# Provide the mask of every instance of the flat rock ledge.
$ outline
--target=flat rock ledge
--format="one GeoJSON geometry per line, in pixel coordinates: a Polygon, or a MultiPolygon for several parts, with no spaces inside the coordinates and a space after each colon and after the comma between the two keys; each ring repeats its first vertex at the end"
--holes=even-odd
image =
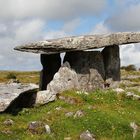
{"type": "Polygon", "coordinates": [[[27,84],[15,83],[7,84],[1,83],[0,86],[0,112],[3,112],[7,110],[7,109],[17,105],[18,107],[25,106],[25,107],[32,104],[34,100],[32,99],[34,98],[32,92],[33,94],[36,90],[37,92],[38,86],[34,84],[27,84]]]}
{"type": "Polygon", "coordinates": [[[140,41],[140,32],[117,32],[119,33],[106,34],[96,35],[92,35],[80,36],[70,37],[55,39],[48,40],[42,41],[37,42],[23,45],[15,47],[14,49],[20,51],[30,52],[35,53],[41,53],[50,54],[63,52],[76,51],[86,50],[100,48],[106,47],[114,45],[120,45],[134,43],[139,43],[140,41]]]}

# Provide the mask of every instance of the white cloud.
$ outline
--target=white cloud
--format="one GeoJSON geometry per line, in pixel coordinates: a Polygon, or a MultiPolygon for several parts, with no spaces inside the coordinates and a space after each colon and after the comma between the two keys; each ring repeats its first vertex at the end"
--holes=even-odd
{"type": "Polygon", "coordinates": [[[109,27],[110,27],[111,30],[118,31],[140,31],[140,13],[139,15],[140,11],[140,2],[135,2],[130,0],[130,3],[129,0],[119,6],[118,8],[119,10],[114,14],[108,17],[108,18],[105,22],[105,24],[109,27]],[[130,4],[131,2],[131,6],[130,4]]]}
{"type": "Polygon", "coordinates": [[[120,47],[120,51],[121,63],[122,66],[132,64],[137,65],[135,66],[140,67],[140,51],[138,51],[138,48],[140,50],[140,44],[130,44],[128,45],[123,45],[120,47]]]}
{"type": "Polygon", "coordinates": [[[44,17],[47,19],[69,19],[70,17],[72,18],[76,16],[87,15],[95,15],[100,13],[105,7],[107,3],[107,1],[105,0],[88,0],[84,1],[78,0],[69,0],[71,1],[63,0],[13,0],[15,1],[7,0],[0,0],[0,7],[1,11],[0,14],[0,18],[7,19],[11,18],[12,19],[18,19],[36,17],[44,17]]]}
{"type": "Polygon", "coordinates": [[[43,37],[44,36],[43,29],[45,24],[42,20],[37,19],[26,21],[25,21],[21,23],[20,22],[16,29],[15,34],[15,39],[17,40],[24,41],[28,41],[37,40],[43,37]]]}
{"type": "Polygon", "coordinates": [[[108,26],[105,26],[103,22],[99,23],[98,23],[90,33],[91,34],[104,34],[112,32],[106,27],[108,26]]]}

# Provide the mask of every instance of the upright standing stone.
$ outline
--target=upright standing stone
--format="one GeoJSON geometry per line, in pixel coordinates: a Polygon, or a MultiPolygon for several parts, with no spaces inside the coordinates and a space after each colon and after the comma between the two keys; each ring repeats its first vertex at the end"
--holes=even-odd
{"type": "Polygon", "coordinates": [[[70,63],[71,68],[75,70],[78,75],[78,79],[80,86],[81,90],[87,91],[91,91],[96,89],[99,88],[103,88],[104,86],[104,78],[105,74],[104,69],[103,58],[100,52],[101,51],[80,51],[76,52],[67,52],[64,59],[64,62],[67,61],[70,63]]]}
{"type": "Polygon", "coordinates": [[[120,61],[119,50],[119,46],[117,45],[113,45],[115,46],[109,46],[104,48],[102,52],[104,62],[105,72],[105,76],[106,80],[111,78],[113,81],[120,81],[120,61]]]}
{"type": "Polygon", "coordinates": [[[43,68],[40,75],[40,90],[46,90],[47,88],[48,83],[53,79],[54,74],[58,71],[61,66],[61,61],[60,54],[50,54],[52,55],[41,54],[41,58],[39,59],[41,59],[41,63],[43,67],[43,68]]]}

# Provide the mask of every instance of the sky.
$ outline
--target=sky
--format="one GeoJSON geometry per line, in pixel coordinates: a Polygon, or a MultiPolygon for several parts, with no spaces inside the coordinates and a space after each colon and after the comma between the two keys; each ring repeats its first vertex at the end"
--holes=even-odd
{"type": "MultiPolygon", "coordinates": [[[[23,44],[36,41],[57,38],[76,35],[100,34],[118,32],[140,31],[140,0],[0,0],[0,70],[40,70],[41,66],[39,58],[39,54],[24,53],[13,50],[14,47],[23,44]]],[[[140,68],[140,44],[132,44],[128,45],[124,45],[120,47],[121,65],[126,65],[133,64],[140,68]]]]}

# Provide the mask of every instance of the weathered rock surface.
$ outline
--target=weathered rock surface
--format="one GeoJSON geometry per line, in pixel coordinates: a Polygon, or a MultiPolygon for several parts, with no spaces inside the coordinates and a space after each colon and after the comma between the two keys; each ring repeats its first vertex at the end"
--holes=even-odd
{"type": "Polygon", "coordinates": [[[112,78],[112,81],[120,81],[120,61],[119,50],[119,46],[115,45],[113,46],[111,46],[104,48],[102,52],[104,64],[105,72],[105,78],[106,80],[112,78]]]}
{"type": "Polygon", "coordinates": [[[100,51],[85,51],[87,52],[82,51],[79,51],[75,52],[70,52],[66,53],[64,60],[64,62],[67,61],[70,63],[71,68],[75,70],[78,76],[78,80],[80,85],[80,90],[87,91],[92,91],[99,88],[103,88],[104,86],[104,81],[105,75],[103,59],[102,55],[100,51]]]}
{"type": "Polygon", "coordinates": [[[61,52],[73,51],[86,50],[90,49],[99,48],[115,45],[129,44],[132,43],[139,43],[140,41],[140,32],[120,32],[118,33],[107,34],[101,35],[90,35],[84,36],[70,37],[57,39],[42,41],[25,45],[20,46],[15,48],[15,50],[30,52],[37,53],[45,53],[49,54],[61,52]]]}
{"type": "Polygon", "coordinates": [[[18,97],[20,99],[17,102],[17,103],[19,106],[19,107],[23,105],[24,106],[25,104],[25,107],[29,105],[30,103],[30,105],[34,102],[33,98],[34,98],[32,93],[37,90],[38,86],[34,84],[24,84],[16,83],[13,83],[9,84],[0,84],[0,112],[2,112],[9,108],[11,104],[12,105],[16,104],[15,103],[15,101],[18,97]],[[25,99],[24,97],[25,94],[25,99]]]}
{"type": "Polygon", "coordinates": [[[52,81],[48,84],[47,89],[48,90],[40,91],[38,92],[36,98],[36,104],[44,104],[55,100],[57,94],[62,92],[66,90],[75,89],[79,87],[78,78],[76,72],[72,70],[71,69],[68,63],[65,63],[54,76],[52,81]]]}
{"type": "Polygon", "coordinates": [[[81,134],[80,136],[80,140],[95,140],[95,135],[90,133],[87,129],[86,131],[81,134]]]}

